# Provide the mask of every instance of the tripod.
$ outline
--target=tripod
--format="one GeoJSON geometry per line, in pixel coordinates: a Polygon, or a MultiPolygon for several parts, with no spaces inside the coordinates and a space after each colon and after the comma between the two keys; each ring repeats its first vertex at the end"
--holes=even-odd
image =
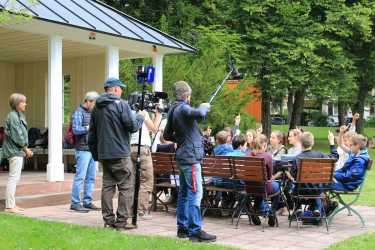
{"type": "MultiPolygon", "coordinates": [[[[139,130],[138,141],[137,149],[136,164],[135,186],[134,194],[133,209],[133,213],[132,224],[137,227],[138,209],[138,201],[140,185],[140,178],[141,162],[141,158],[140,153],[141,155],[142,128],[143,124],[139,130]]],[[[144,104],[146,89],[146,82],[144,81],[140,84],[142,84],[142,94],[140,106],[140,107],[141,112],[144,108],[144,104]]]]}

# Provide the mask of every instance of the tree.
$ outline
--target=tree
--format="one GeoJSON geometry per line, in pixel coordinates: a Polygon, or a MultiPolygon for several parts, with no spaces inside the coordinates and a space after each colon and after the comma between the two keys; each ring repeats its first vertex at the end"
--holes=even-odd
{"type": "MultiPolygon", "coordinates": [[[[5,9],[1,7],[0,8],[0,24],[14,24],[27,21],[31,19],[32,15],[27,9],[22,6],[23,7],[16,7],[15,2],[17,1],[13,0],[10,0],[3,5],[1,6],[5,6],[5,9]]],[[[34,5],[38,3],[38,0],[27,0],[26,2],[30,4],[30,5],[34,5]]]]}

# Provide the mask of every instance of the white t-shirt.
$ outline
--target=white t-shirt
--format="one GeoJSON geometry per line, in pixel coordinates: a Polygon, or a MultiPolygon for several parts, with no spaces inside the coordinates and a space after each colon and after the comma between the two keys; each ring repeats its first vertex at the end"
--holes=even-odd
{"type": "MultiPolygon", "coordinates": [[[[155,139],[153,144],[152,147],[151,151],[154,152],[156,152],[157,148],[157,145],[160,144],[160,136],[161,132],[159,130],[155,136],[155,139]]],[[[163,119],[160,124],[159,129],[164,129],[167,123],[167,119],[163,119]]]]}
{"type": "MultiPolygon", "coordinates": [[[[150,120],[150,117],[148,113],[147,114],[144,121],[142,125],[142,132],[141,145],[143,146],[147,146],[151,147],[151,139],[150,132],[146,125],[146,121],[150,120]]],[[[139,131],[135,132],[136,133],[131,134],[131,138],[130,143],[131,145],[136,144],[138,144],[139,138],[139,131]]],[[[133,111],[131,111],[135,114],[137,112],[133,111]]]]}
{"type": "Polygon", "coordinates": [[[345,163],[348,159],[349,158],[349,154],[344,151],[340,146],[339,148],[338,146],[337,151],[339,155],[339,158],[335,165],[335,170],[338,170],[342,168],[345,163]]]}

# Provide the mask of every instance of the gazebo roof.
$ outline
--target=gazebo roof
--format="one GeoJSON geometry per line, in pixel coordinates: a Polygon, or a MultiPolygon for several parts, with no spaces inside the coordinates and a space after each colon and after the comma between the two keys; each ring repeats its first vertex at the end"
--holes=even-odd
{"type": "Polygon", "coordinates": [[[0,0],[0,9],[15,10],[25,10],[36,19],[47,22],[50,22],[82,29],[105,34],[115,36],[147,43],[171,48],[182,51],[190,52],[194,52],[195,48],[186,43],[171,36],[124,13],[100,1],[94,0],[39,0],[35,5],[26,0],[0,0]]]}

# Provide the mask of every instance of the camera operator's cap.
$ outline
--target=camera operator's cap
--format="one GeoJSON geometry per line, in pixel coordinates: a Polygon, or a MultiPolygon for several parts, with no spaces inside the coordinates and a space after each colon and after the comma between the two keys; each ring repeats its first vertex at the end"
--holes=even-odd
{"type": "Polygon", "coordinates": [[[114,77],[109,77],[106,81],[104,85],[104,88],[108,88],[116,86],[118,86],[124,89],[125,87],[126,89],[126,85],[119,79],[114,77]]]}

